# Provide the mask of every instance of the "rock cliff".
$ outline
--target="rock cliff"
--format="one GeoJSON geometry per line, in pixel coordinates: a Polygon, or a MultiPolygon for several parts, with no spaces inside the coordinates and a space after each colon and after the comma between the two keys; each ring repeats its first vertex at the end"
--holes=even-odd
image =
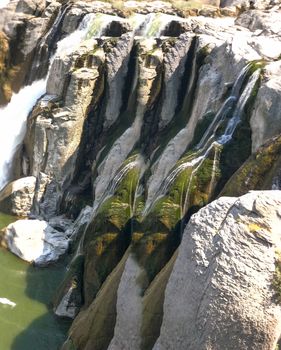
{"type": "Polygon", "coordinates": [[[277,250],[280,244],[278,236],[280,173],[281,21],[280,4],[264,1],[247,3],[228,1],[203,5],[178,2],[128,2],[14,0],[0,10],[0,114],[6,125],[0,133],[6,153],[0,156],[0,211],[28,219],[15,222],[1,232],[1,243],[22,258],[38,265],[46,265],[66,254],[70,256],[68,270],[54,298],[54,311],[57,316],[74,319],[64,350],[71,349],[233,349],[235,343],[239,348],[274,349],[280,334],[279,323],[280,310],[275,298],[274,275],[279,266],[277,250]],[[252,193],[245,195],[250,190],[277,190],[252,193]],[[227,345],[227,332],[232,335],[227,345]]]}

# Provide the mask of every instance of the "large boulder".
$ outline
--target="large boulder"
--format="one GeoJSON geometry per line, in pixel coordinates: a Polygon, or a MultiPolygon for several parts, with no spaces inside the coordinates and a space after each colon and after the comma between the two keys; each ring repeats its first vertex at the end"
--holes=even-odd
{"type": "Polygon", "coordinates": [[[56,261],[65,253],[68,247],[68,242],[63,233],[56,230],[50,226],[47,222],[38,220],[19,220],[13,223],[12,223],[5,228],[3,232],[2,245],[6,245],[10,251],[25,261],[32,262],[36,265],[43,266],[56,261]]]}
{"type": "Polygon", "coordinates": [[[164,307],[164,316],[160,335],[153,349],[201,350],[206,349],[250,349],[271,350],[275,349],[281,330],[281,318],[280,289],[276,286],[280,285],[280,259],[281,237],[280,227],[281,221],[281,191],[251,192],[239,198],[223,197],[215,201],[194,215],[185,230],[178,256],[166,289],[164,307]]]}

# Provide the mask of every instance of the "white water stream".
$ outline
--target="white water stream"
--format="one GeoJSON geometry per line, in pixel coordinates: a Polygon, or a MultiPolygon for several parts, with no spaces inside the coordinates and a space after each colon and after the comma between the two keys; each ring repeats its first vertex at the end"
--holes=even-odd
{"type": "MultiPolygon", "coordinates": [[[[111,173],[111,177],[107,174],[102,174],[105,176],[107,175],[105,183],[102,184],[104,189],[101,193],[101,197],[95,198],[93,209],[89,223],[91,223],[97,214],[100,207],[107,199],[113,196],[118,186],[125,177],[132,169],[136,168],[140,169],[140,173],[139,178],[140,179],[145,169],[144,159],[141,157],[137,157],[137,159],[133,160],[127,164],[117,171],[111,173]]],[[[85,229],[79,243],[75,253],[71,261],[72,263],[76,258],[83,253],[83,247],[85,236],[87,229],[85,229]]],[[[136,191],[134,201],[133,207],[134,207],[137,195],[137,189],[136,191]]],[[[131,215],[134,211],[134,208],[131,209],[131,215]]],[[[100,186],[100,181],[98,183],[100,186]]],[[[139,181],[137,187],[138,189],[139,181]]]]}
{"type": "MultiPolygon", "coordinates": [[[[96,37],[100,37],[110,22],[109,19],[106,21],[100,21],[100,17],[90,14],[85,16],[78,29],[68,36],[57,43],[57,48],[56,52],[50,61],[49,70],[46,78],[32,83],[32,84],[24,87],[17,93],[13,95],[9,104],[3,108],[0,109],[0,122],[1,120],[0,137],[0,190],[6,185],[11,177],[13,160],[19,146],[23,141],[26,130],[26,122],[29,114],[39,98],[46,93],[46,87],[51,65],[56,56],[65,55],[70,53],[84,40],[89,38],[89,32],[94,25],[95,31],[90,34],[96,37]]],[[[113,16],[108,16],[111,21],[113,16]]]]}
{"type": "Polygon", "coordinates": [[[0,9],[5,7],[9,4],[10,0],[0,0],[0,9]]]}
{"type": "Polygon", "coordinates": [[[26,120],[29,113],[38,99],[46,92],[46,80],[41,80],[33,83],[32,85],[24,87],[19,93],[13,95],[9,104],[0,110],[0,119],[1,123],[0,134],[0,189],[7,183],[10,177],[13,158],[19,146],[22,142],[26,131],[26,120]]]}
{"type": "Polygon", "coordinates": [[[170,15],[161,13],[152,13],[150,14],[142,17],[144,17],[143,23],[139,22],[139,31],[138,29],[137,35],[149,38],[156,38],[160,37],[166,28],[172,21],[183,22],[184,22],[184,19],[180,17],[174,15],[170,15]]]}
{"type": "MultiPolygon", "coordinates": [[[[170,186],[179,174],[184,170],[188,168],[193,168],[189,182],[191,182],[192,178],[196,173],[202,163],[208,156],[211,150],[215,147],[215,157],[217,157],[216,144],[223,145],[230,141],[237,126],[240,123],[242,114],[246,105],[259,78],[260,74],[260,69],[257,69],[250,77],[241,95],[239,96],[242,87],[248,75],[251,68],[251,64],[248,64],[241,72],[234,84],[230,96],[217,113],[212,122],[204,134],[199,144],[195,147],[196,151],[193,157],[175,168],[170,173],[163,182],[158,184],[158,190],[154,194],[154,195],[147,199],[143,215],[146,215],[153,206],[155,202],[166,194],[170,186]],[[232,116],[229,120],[222,136],[215,140],[215,133],[218,128],[231,110],[233,109],[232,116]]],[[[212,175],[212,182],[214,182],[214,174],[212,175]]],[[[213,166],[213,173],[214,173],[215,169],[213,166]]],[[[216,158],[213,162],[217,162],[216,158]]]]}

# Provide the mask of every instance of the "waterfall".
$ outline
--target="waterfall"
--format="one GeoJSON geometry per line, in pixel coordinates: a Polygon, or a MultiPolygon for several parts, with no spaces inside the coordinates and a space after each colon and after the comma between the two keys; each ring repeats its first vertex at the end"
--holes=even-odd
{"type": "MultiPolygon", "coordinates": [[[[113,19],[124,20],[124,19],[114,16],[90,13],[85,16],[79,25],[78,29],[61,40],[57,44],[56,52],[51,59],[50,67],[54,57],[62,54],[66,55],[70,53],[84,40],[94,37],[98,38],[102,36],[110,23],[113,19]]],[[[34,80],[36,76],[40,74],[41,67],[43,62],[50,59],[51,48],[54,46],[53,43],[54,38],[70,6],[71,5],[61,8],[59,13],[54,23],[44,37],[42,38],[37,46],[37,52],[35,55],[36,59],[33,61],[30,75],[29,82],[34,80]]]]}
{"type": "Polygon", "coordinates": [[[106,30],[112,21],[126,22],[127,21],[123,18],[116,16],[99,13],[97,14],[89,14],[85,16],[85,19],[90,21],[91,22],[89,28],[86,38],[87,39],[89,39],[93,37],[96,38],[103,36],[106,30]]]}
{"type": "MultiPolygon", "coordinates": [[[[26,129],[26,121],[29,114],[39,98],[45,94],[47,82],[53,60],[59,55],[63,55],[68,54],[79,45],[80,42],[85,39],[91,25],[95,20],[94,15],[87,15],[82,22],[77,30],[60,41],[57,45],[57,49],[50,63],[48,73],[46,78],[35,82],[21,89],[18,93],[13,95],[9,104],[0,110],[0,119],[2,122],[2,126],[0,130],[0,144],[1,148],[0,161],[0,189],[2,189],[8,182],[11,177],[13,159],[19,146],[23,141],[26,129]]],[[[107,24],[101,26],[100,30],[98,34],[101,35],[103,30],[107,24]]],[[[63,16],[61,13],[59,17],[63,16]]]]}
{"type": "Polygon", "coordinates": [[[252,75],[239,100],[235,109],[233,116],[229,121],[225,131],[223,135],[219,138],[218,142],[221,144],[224,144],[231,140],[233,134],[235,130],[241,119],[241,114],[243,113],[245,106],[248,101],[255,86],[259,78],[260,74],[260,69],[257,69],[252,75]]]}
{"type": "Polygon", "coordinates": [[[107,190],[103,192],[103,194],[101,198],[95,200],[94,207],[94,214],[96,213],[99,207],[107,198],[111,197],[115,193],[116,189],[121,182],[123,178],[127,175],[130,170],[137,166],[139,166],[139,160],[135,160],[135,161],[130,162],[124,166],[117,173],[113,178],[109,184],[107,190]]]}
{"type": "Polygon", "coordinates": [[[9,4],[10,0],[0,0],[0,9],[5,7],[9,4]]]}
{"type": "Polygon", "coordinates": [[[26,120],[29,113],[32,109],[38,99],[45,93],[46,87],[46,80],[41,80],[33,83],[32,85],[24,87],[19,93],[13,95],[9,104],[5,107],[0,109],[0,121],[1,119],[0,138],[1,149],[0,158],[0,190],[4,187],[9,180],[11,174],[13,158],[19,146],[22,142],[26,131],[26,120]]]}
{"type": "Polygon", "coordinates": [[[152,13],[148,15],[147,15],[142,25],[140,25],[138,32],[137,30],[137,35],[142,36],[149,38],[156,38],[160,37],[165,30],[169,23],[173,21],[183,22],[184,20],[185,19],[172,15],[171,15],[160,13],[152,13]]]}
{"type": "Polygon", "coordinates": [[[202,147],[206,142],[214,133],[223,120],[225,119],[228,114],[233,108],[237,100],[238,99],[234,96],[230,96],[224,103],[218,112],[215,116],[212,122],[202,137],[200,141],[196,147],[196,149],[201,149],[202,147]]]}
{"type": "MultiPolygon", "coordinates": [[[[141,170],[139,178],[141,177],[145,169],[144,162],[142,157],[137,157],[136,160],[134,156],[134,159],[120,168],[112,179],[108,184],[107,188],[103,192],[101,197],[95,200],[92,214],[89,223],[91,223],[97,214],[100,207],[107,199],[113,196],[118,186],[128,173],[132,169],[137,167],[141,170]]],[[[86,228],[83,233],[78,245],[77,249],[71,261],[72,263],[76,258],[83,253],[83,244],[87,228],[86,228]]],[[[134,199],[133,207],[135,204],[135,197],[134,199]]],[[[133,212],[133,209],[130,210],[133,212]]],[[[137,189],[136,192],[137,194],[137,189]]]]}
{"type": "MultiPolygon", "coordinates": [[[[215,169],[217,161],[217,147],[220,145],[224,145],[230,141],[237,126],[240,123],[242,114],[247,103],[260,76],[261,69],[256,69],[249,79],[244,89],[241,93],[244,84],[249,75],[252,64],[246,65],[239,75],[234,84],[230,95],[215,116],[212,122],[203,135],[199,143],[195,148],[195,152],[190,155],[185,162],[175,167],[165,179],[154,196],[151,200],[147,200],[143,214],[146,215],[156,202],[162,197],[166,195],[171,185],[182,171],[188,168],[193,168],[190,176],[189,185],[190,185],[192,178],[196,173],[202,163],[208,156],[211,150],[215,147],[215,156],[212,173],[211,186],[213,186],[215,169]],[[223,121],[231,111],[233,111],[231,117],[228,122],[224,132],[221,136],[216,139],[215,135],[216,131],[223,121]]],[[[188,194],[187,192],[186,197],[187,199],[188,194]]]]}

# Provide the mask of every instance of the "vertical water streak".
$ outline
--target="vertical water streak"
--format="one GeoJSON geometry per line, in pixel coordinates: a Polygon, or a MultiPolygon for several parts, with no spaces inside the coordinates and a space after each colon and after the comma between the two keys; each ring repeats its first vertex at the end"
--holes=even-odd
{"type": "MultiPolygon", "coordinates": [[[[115,175],[104,192],[102,196],[102,197],[97,200],[95,200],[92,214],[89,223],[91,223],[96,216],[101,205],[108,199],[113,196],[118,186],[125,177],[132,169],[137,167],[141,170],[143,171],[145,167],[141,166],[143,161],[141,158],[136,159],[138,160],[134,160],[130,162],[121,168],[115,175]]],[[[87,227],[86,227],[80,240],[76,251],[72,259],[73,262],[79,255],[83,254],[83,246],[85,238],[85,235],[87,231],[87,227]]],[[[136,189],[135,197],[136,197],[137,190],[136,189]]],[[[141,173],[139,177],[140,178],[142,173],[141,173]]],[[[131,211],[132,213],[132,209],[131,207],[131,211]]],[[[135,198],[134,200],[135,203],[135,198]]]]}
{"type": "MultiPolygon", "coordinates": [[[[237,78],[234,84],[231,92],[231,96],[227,99],[214,118],[212,122],[203,135],[199,143],[195,148],[196,152],[191,155],[192,159],[188,158],[185,162],[180,164],[174,169],[170,173],[165,179],[159,188],[152,200],[146,205],[142,215],[146,215],[149,211],[160,198],[166,195],[171,185],[182,171],[188,168],[196,168],[192,170],[189,181],[190,186],[192,178],[208,155],[214,146],[217,153],[217,144],[223,145],[230,141],[237,126],[241,120],[241,117],[245,107],[259,79],[261,70],[258,69],[249,77],[251,67],[251,63],[247,64],[237,78]],[[216,140],[215,135],[216,130],[231,110],[233,110],[232,116],[228,122],[223,135],[216,140]],[[242,92],[241,91],[248,76],[249,78],[242,92]]],[[[213,163],[213,167],[217,165],[213,163]]],[[[217,161],[214,158],[214,163],[217,161]]],[[[214,175],[212,172],[212,178],[214,175]]],[[[213,182],[212,184],[209,186],[213,186],[213,182]]],[[[214,167],[213,172],[215,172],[214,167]]]]}
{"type": "Polygon", "coordinates": [[[13,95],[9,104],[0,110],[0,119],[2,123],[2,126],[0,130],[0,146],[1,150],[0,159],[0,189],[2,189],[7,183],[11,177],[12,167],[14,157],[19,146],[23,141],[26,129],[26,121],[29,114],[39,98],[46,93],[46,86],[52,62],[55,57],[62,54],[69,54],[80,42],[86,38],[90,25],[94,18],[90,16],[84,19],[84,20],[76,31],[60,41],[57,45],[57,49],[56,52],[51,60],[46,78],[35,82],[21,89],[18,93],[13,95]]]}
{"type": "Polygon", "coordinates": [[[19,145],[22,143],[26,129],[26,120],[29,113],[32,109],[38,99],[45,93],[46,87],[46,80],[35,81],[32,85],[25,87],[19,91],[19,93],[13,95],[9,104],[0,110],[0,119],[2,125],[0,129],[0,146],[1,150],[0,155],[0,189],[2,189],[9,180],[12,169],[12,162],[19,145]]]}
{"type": "Polygon", "coordinates": [[[181,18],[173,15],[171,15],[160,13],[152,13],[148,15],[147,15],[143,23],[139,28],[137,35],[149,38],[159,38],[163,33],[167,27],[171,22],[176,20],[176,21],[180,22],[185,21],[181,18]]]}
{"type": "Polygon", "coordinates": [[[219,143],[224,144],[230,141],[232,138],[234,132],[241,119],[241,116],[247,103],[251,96],[252,92],[256,85],[260,76],[261,70],[257,69],[250,77],[248,82],[239,99],[236,107],[234,111],[233,116],[229,121],[224,133],[218,140],[219,143]]]}
{"type": "Polygon", "coordinates": [[[186,213],[189,206],[189,198],[192,181],[197,172],[201,166],[205,159],[203,156],[199,161],[196,167],[197,168],[192,169],[192,171],[189,177],[189,181],[185,196],[185,199],[182,206],[181,207],[182,212],[181,214],[181,218],[183,218],[185,214],[186,213]]]}
{"type": "Polygon", "coordinates": [[[214,154],[212,170],[211,176],[211,180],[209,186],[209,192],[210,196],[212,194],[215,187],[216,171],[220,161],[220,157],[219,144],[215,142],[214,144],[214,148],[215,154],[214,154]]]}

